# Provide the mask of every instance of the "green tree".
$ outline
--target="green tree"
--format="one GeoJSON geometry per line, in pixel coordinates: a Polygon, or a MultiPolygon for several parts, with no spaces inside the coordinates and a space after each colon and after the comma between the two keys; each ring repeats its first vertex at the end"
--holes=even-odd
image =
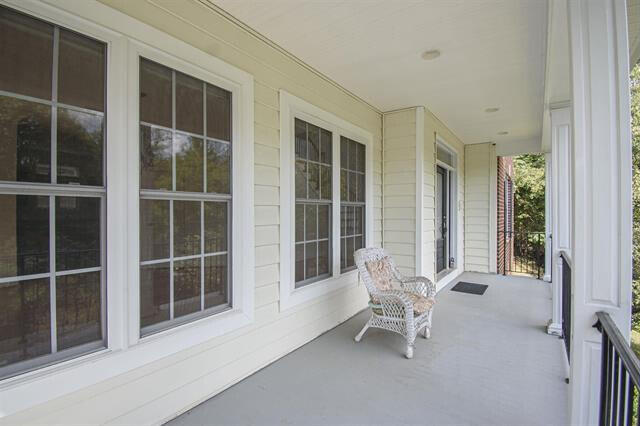
{"type": "Polygon", "coordinates": [[[527,154],[514,157],[514,189],[514,229],[518,231],[544,232],[545,228],[545,160],[543,155],[537,154],[527,154]]]}

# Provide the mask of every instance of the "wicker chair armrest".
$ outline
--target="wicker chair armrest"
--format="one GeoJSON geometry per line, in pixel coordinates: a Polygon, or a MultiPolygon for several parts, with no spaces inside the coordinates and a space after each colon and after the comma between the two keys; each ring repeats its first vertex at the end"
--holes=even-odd
{"type": "Polygon", "coordinates": [[[435,298],[436,293],[436,289],[435,284],[425,277],[418,276],[416,277],[406,277],[401,283],[402,288],[406,291],[420,295],[424,297],[431,298],[435,298]]]}
{"type": "Polygon", "coordinates": [[[392,291],[378,292],[375,295],[381,306],[384,316],[402,319],[414,315],[412,302],[405,292],[397,290],[390,290],[392,291]]]}

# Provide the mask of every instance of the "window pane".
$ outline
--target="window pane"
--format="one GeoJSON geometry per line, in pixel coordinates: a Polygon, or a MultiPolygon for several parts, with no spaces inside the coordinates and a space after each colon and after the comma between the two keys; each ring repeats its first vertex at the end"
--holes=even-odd
{"type": "Polygon", "coordinates": [[[361,207],[355,207],[354,222],[354,234],[358,235],[362,235],[363,233],[363,208],[361,207]]]}
{"type": "Polygon", "coordinates": [[[355,213],[356,207],[351,206],[347,206],[347,224],[346,235],[354,235],[355,233],[355,213]]]}
{"type": "Polygon", "coordinates": [[[295,242],[304,241],[304,231],[305,233],[304,223],[305,219],[304,214],[304,204],[297,203],[295,207],[295,242]]]}
{"type": "Polygon", "coordinates": [[[52,89],[53,26],[2,7],[0,11],[0,56],[5,66],[0,66],[0,90],[12,92],[44,99],[51,99],[52,89]]]}
{"type": "Polygon", "coordinates": [[[101,247],[100,198],[86,197],[58,197],[56,199],[56,210],[55,214],[56,224],[56,270],[60,271],[96,267],[101,265],[100,253],[101,247]]]}
{"type": "Polygon", "coordinates": [[[176,133],[175,137],[176,167],[176,191],[203,192],[203,143],[202,139],[176,133]]]}
{"type": "Polygon", "coordinates": [[[304,243],[299,243],[301,244],[296,244],[295,249],[295,282],[299,282],[304,280],[304,272],[305,274],[304,265],[304,243]]]}
{"type": "Polygon", "coordinates": [[[140,125],[140,153],[141,157],[140,170],[141,175],[140,180],[140,185],[142,189],[161,189],[172,190],[172,136],[170,131],[140,125]]]}
{"type": "Polygon", "coordinates": [[[358,174],[357,177],[357,201],[361,202],[365,202],[366,201],[365,188],[366,188],[365,183],[365,175],[363,174],[358,174]]]}
{"type": "Polygon", "coordinates": [[[176,128],[185,131],[197,134],[204,134],[203,123],[204,116],[203,101],[203,83],[202,81],[176,71],[176,128]]]}
{"type": "Polygon", "coordinates": [[[309,170],[308,177],[309,180],[308,185],[308,199],[320,199],[320,184],[319,165],[315,163],[308,163],[308,172],[309,170]]]}
{"type": "Polygon", "coordinates": [[[318,275],[323,275],[329,273],[330,260],[329,249],[328,241],[320,241],[318,244],[318,275]]]}
{"type": "Polygon", "coordinates": [[[346,238],[346,266],[347,268],[351,267],[355,265],[354,260],[354,238],[352,237],[348,237],[350,238],[346,238]]]}
{"type": "Polygon", "coordinates": [[[357,148],[357,166],[356,170],[361,172],[365,172],[365,163],[366,159],[365,152],[365,145],[359,143],[355,143],[355,144],[357,148]]]}
{"type": "Polygon", "coordinates": [[[312,278],[318,275],[317,270],[317,245],[316,241],[311,243],[306,243],[306,279],[312,278]]]}
{"type": "Polygon", "coordinates": [[[204,302],[205,309],[229,303],[228,293],[227,268],[228,268],[227,255],[217,255],[215,256],[210,256],[205,258],[205,281],[204,285],[205,289],[204,302]]]}
{"type": "Polygon", "coordinates": [[[67,30],[61,29],[59,36],[59,60],[58,89],[58,100],[63,103],[99,111],[104,111],[105,80],[105,59],[106,45],[100,42],[67,30]]]}
{"type": "Polygon", "coordinates": [[[170,263],[164,263],[141,266],[140,271],[140,299],[141,327],[145,327],[150,325],[169,320],[170,316],[169,305],[170,299],[169,295],[170,287],[170,263]]]}
{"type": "Polygon", "coordinates": [[[175,318],[199,311],[201,307],[200,293],[201,291],[201,270],[200,266],[201,258],[178,261],[174,262],[174,316],[175,318]]]}
{"type": "Polygon", "coordinates": [[[139,81],[140,89],[140,121],[168,127],[172,127],[172,71],[168,68],[148,60],[141,58],[140,63],[140,77],[139,81]]]}
{"type": "Polygon", "coordinates": [[[207,103],[206,107],[207,115],[207,136],[213,138],[227,141],[231,141],[231,118],[232,96],[231,92],[225,90],[211,85],[207,84],[207,103]]]}
{"type": "Polygon", "coordinates": [[[332,152],[331,148],[332,146],[332,136],[331,132],[327,131],[328,130],[321,129],[321,143],[320,147],[321,147],[320,161],[326,164],[331,164],[332,152]]]}
{"type": "Polygon", "coordinates": [[[169,236],[170,230],[169,217],[169,201],[165,200],[158,200],[140,199],[140,260],[143,261],[169,258],[169,248],[170,240],[169,236]]]}
{"type": "Polygon", "coordinates": [[[176,200],[173,202],[174,208],[173,216],[174,236],[174,257],[193,255],[201,253],[200,232],[200,201],[180,201],[176,200]]]}
{"type": "Polygon", "coordinates": [[[347,167],[351,170],[357,170],[357,143],[353,141],[349,140],[348,141],[349,152],[348,156],[349,156],[348,160],[349,166],[347,167]]]}
{"type": "Polygon", "coordinates": [[[359,237],[355,237],[355,245],[354,250],[356,251],[364,247],[363,242],[363,237],[357,236],[359,237]]]}
{"type": "Polygon", "coordinates": [[[205,253],[213,253],[225,251],[227,250],[227,203],[223,202],[205,202],[204,206],[205,244],[205,253]]]}
{"type": "Polygon", "coordinates": [[[348,201],[348,172],[345,170],[341,170],[340,178],[341,178],[340,182],[341,190],[341,201],[348,201]]]}
{"type": "Polygon", "coordinates": [[[307,198],[307,162],[298,160],[296,161],[295,188],[295,197],[301,199],[307,198]]]}
{"type": "Polygon", "coordinates": [[[103,116],[59,108],[58,113],[57,164],[57,183],[64,183],[99,186],[103,186],[103,116]]]}
{"type": "Polygon", "coordinates": [[[331,200],[332,196],[331,167],[329,166],[320,166],[320,171],[321,197],[319,198],[326,200],[331,200]]]}
{"type": "Polygon", "coordinates": [[[346,228],[347,212],[346,214],[347,207],[343,206],[341,206],[340,211],[340,218],[341,232],[341,236],[345,236],[346,234],[346,228]]]}
{"type": "Polygon", "coordinates": [[[308,159],[311,161],[319,161],[320,139],[320,128],[311,124],[307,124],[308,130],[308,159]]]}
{"type": "Polygon", "coordinates": [[[50,353],[51,348],[49,278],[38,279],[4,283],[0,285],[0,298],[2,305],[0,312],[0,365],[7,365],[26,360],[50,353]]]}
{"type": "Polygon", "coordinates": [[[0,195],[0,277],[9,277],[42,273],[49,272],[49,197],[45,196],[10,195],[0,195]]]}
{"type": "MultiPolygon", "coordinates": [[[[13,181],[50,183],[51,141],[51,108],[44,105],[3,96],[0,96],[0,180],[13,181]]],[[[0,69],[12,68],[0,66],[0,69]]]]}
{"type": "Polygon", "coordinates": [[[211,192],[223,194],[231,194],[231,148],[230,144],[216,141],[207,141],[207,192],[211,192]]]}
{"type": "Polygon", "coordinates": [[[356,201],[357,195],[357,184],[358,174],[354,172],[349,172],[348,178],[349,176],[348,200],[351,201],[356,201]]]}
{"type": "Polygon", "coordinates": [[[340,253],[341,270],[347,269],[346,268],[346,239],[348,238],[341,238],[340,245],[341,248],[340,253]]]}
{"type": "Polygon", "coordinates": [[[348,159],[349,140],[344,137],[341,137],[340,148],[340,167],[344,169],[345,169],[349,168],[348,159]]]}
{"type": "Polygon", "coordinates": [[[318,234],[319,232],[318,238],[320,239],[329,238],[330,230],[330,206],[326,205],[319,205],[318,208],[318,234]]]}
{"type": "Polygon", "coordinates": [[[306,230],[305,240],[313,240],[317,239],[317,208],[315,205],[307,204],[305,207],[305,212],[306,224],[305,223],[306,230]]]}
{"type": "Polygon", "coordinates": [[[101,315],[101,272],[92,272],[74,275],[58,276],[56,280],[56,321],[58,349],[60,350],[96,341],[102,340],[101,315]]]}
{"type": "Polygon", "coordinates": [[[307,137],[306,132],[307,126],[305,122],[299,119],[295,119],[295,150],[296,158],[303,159],[307,159],[307,137]]]}

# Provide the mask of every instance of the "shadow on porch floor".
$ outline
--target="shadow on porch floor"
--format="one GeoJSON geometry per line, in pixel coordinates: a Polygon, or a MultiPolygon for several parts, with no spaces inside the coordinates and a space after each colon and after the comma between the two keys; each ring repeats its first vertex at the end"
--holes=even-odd
{"type": "Polygon", "coordinates": [[[368,312],[363,312],[290,354],[170,422],[171,426],[213,424],[262,425],[266,424],[319,425],[353,424],[490,425],[565,425],[568,420],[567,406],[568,386],[564,381],[566,374],[563,348],[560,340],[545,333],[545,325],[550,315],[550,284],[528,278],[465,273],[439,293],[430,341],[417,337],[414,359],[408,360],[403,357],[405,343],[401,337],[383,330],[369,329],[360,343],[354,343],[353,338],[368,319],[368,312]],[[478,296],[448,291],[459,280],[490,284],[485,294],[478,296]]]}

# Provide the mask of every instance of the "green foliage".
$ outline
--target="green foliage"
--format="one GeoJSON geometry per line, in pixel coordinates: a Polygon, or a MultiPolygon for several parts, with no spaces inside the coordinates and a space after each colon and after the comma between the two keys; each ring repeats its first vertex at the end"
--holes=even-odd
{"type": "Polygon", "coordinates": [[[514,229],[517,231],[544,232],[545,228],[545,161],[543,155],[527,154],[514,157],[514,187],[515,191],[514,198],[514,229]]]}
{"type": "Polygon", "coordinates": [[[631,93],[631,120],[632,142],[632,160],[633,176],[632,180],[633,190],[633,279],[633,328],[640,331],[640,64],[636,64],[631,73],[630,79],[631,93]]]}

